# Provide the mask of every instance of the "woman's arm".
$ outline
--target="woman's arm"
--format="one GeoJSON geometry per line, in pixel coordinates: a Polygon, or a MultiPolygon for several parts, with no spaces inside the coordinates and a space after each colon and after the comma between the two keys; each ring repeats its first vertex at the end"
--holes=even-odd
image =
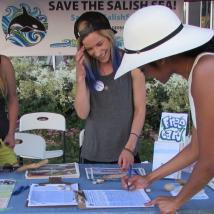
{"type": "Polygon", "coordinates": [[[5,56],[2,56],[1,59],[1,69],[4,73],[6,77],[7,85],[7,89],[8,109],[8,114],[9,126],[9,130],[7,135],[5,138],[5,143],[10,145],[10,147],[14,147],[15,143],[15,141],[14,134],[16,129],[16,125],[18,113],[18,100],[16,92],[16,83],[14,71],[12,63],[11,64],[10,59],[5,56]]]}
{"type": "Polygon", "coordinates": [[[83,64],[84,58],[84,50],[82,47],[77,53],[75,57],[76,63],[76,90],[74,106],[78,116],[82,119],[86,119],[88,116],[90,109],[90,95],[89,90],[86,84],[85,77],[86,76],[85,69],[83,64]]]}
{"type": "Polygon", "coordinates": [[[184,187],[180,193],[177,198],[178,203],[182,204],[203,188],[214,175],[214,142],[213,138],[214,122],[214,113],[213,109],[214,103],[214,66],[214,56],[206,56],[201,58],[193,74],[192,85],[192,93],[195,105],[197,126],[197,131],[199,150],[198,162],[195,166],[190,178],[189,178],[188,182],[184,187]]]}
{"type": "Polygon", "coordinates": [[[188,181],[176,197],[170,197],[162,196],[157,198],[149,203],[151,205],[157,204],[159,207],[162,213],[174,213],[178,209],[188,200],[205,186],[214,175],[214,143],[213,138],[214,116],[213,106],[214,104],[214,64],[214,56],[206,56],[201,58],[194,70],[192,81],[192,87],[191,89],[195,106],[197,129],[198,151],[198,158],[191,175],[188,181]]]}
{"type": "MultiPolygon", "coordinates": [[[[131,75],[132,77],[133,97],[134,113],[129,138],[125,146],[125,148],[134,152],[139,135],[140,136],[144,122],[145,117],[146,105],[146,94],[145,79],[144,74],[138,69],[136,69],[132,71],[131,75]]],[[[133,155],[129,151],[125,150],[123,150],[119,158],[118,164],[123,168],[128,168],[129,165],[133,163],[134,159],[133,155]]]]}
{"type": "Polygon", "coordinates": [[[156,181],[168,175],[178,171],[186,167],[197,160],[198,156],[198,147],[196,130],[194,129],[193,129],[191,141],[186,147],[173,158],[169,161],[163,165],[147,175],[142,177],[143,176],[139,176],[135,177],[134,175],[131,179],[128,179],[128,177],[124,177],[122,180],[122,184],[124,188],[127,188],[129,183],[130,188],[134,189],[137,188],[145,188],[155,181],[156,181]]]}
{"type": "Polygon", "coordinates": [[[168,175],[178,171],[186,167],[195,162],[198,158],[198,153],[199,147],[198,149],[197,133],[195,128],[192,129],[192,134],[191,141],[186,147],[173,158],[169,161],[158,168],[152,172],[148,175],[148,183],[151,183],[168,175]]]}
{"type": "Polygon", "coordinates": [[[131,74],[132,78],[133,91],[134,111],[133,119],[130,133],[134,133],[135,134],[130,134],[129,139],[126,145],[126,148],[128,148],[132,150],[133,151],[135,150],[136,144],[138,139],[137,139],[136,135],[140,136],[143,126],[145,118],[146,106],[146,88],[145,77],[143,73],[138,69],[134,69],[131,74]]]}

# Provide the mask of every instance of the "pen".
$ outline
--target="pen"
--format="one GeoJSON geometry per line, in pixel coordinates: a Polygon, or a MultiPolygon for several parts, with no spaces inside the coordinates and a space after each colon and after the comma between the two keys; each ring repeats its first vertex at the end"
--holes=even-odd
{"type": "Polygon", "coordinates": [[[30,186],[28,185],[24,186],[21,186],[15,190],[12,194],[13,195],[18,195],[28,189],[29,189],[30,186]]]}
{"type": "MultiPolygon", "coordinates": [[[[128,180],[131,178],[132,174],[132,165],[130,165],[128,171],[128,180]]],[[[130,190],[130,186],[129,181],[128,182],[128,190],[130,190]]]]}

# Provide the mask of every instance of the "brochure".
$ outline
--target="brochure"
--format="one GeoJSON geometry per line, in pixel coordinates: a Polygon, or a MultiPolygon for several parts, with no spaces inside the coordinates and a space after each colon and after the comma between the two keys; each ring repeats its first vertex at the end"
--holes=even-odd
{"type": "Polygon", "coordinates": [[[7,208],[8,204],[12,194],[13,190],[15,186],[16,181],[11,179],[0,179],[0,208],[7,208]]]}
{"type": "Polygon", "coordinates": [[[76,191],[78,191],[78,185],[77,183],[71,184],[65,184],[61,183],[63,184],[33,184],[31,185],[28,197],[28,204],[27,202],[28,207],[49,206],[70,206],[77,205],[77,203],[75,195],[76,191]]]}
{"type": "MultiPolygon", "coordinates": [[[[188,119],[187,121],[188,115],[187,113],[180,113],[162,112],[159,131],[158,140],[155,141],[154,145],[153,160],[152,171],[153,171],[161,166],[167,162],[179,153],[182,149],[186,140],[186,134],[188,119]]],[[[165,178],[170,179],[180,179],[181,177],[181,171],[179,171],[172,174],[165,177],[165,178]]]]}
{"type": "Polygon", "coordinates": [[[33,169],[27,170],[25,175],[26,179],[46,179],[50,177],[54,177],[69,178],[80,178],[79,165],[78,163],[67,163],[65,164],[48,164],[37,169],[33,169]]]}
{"type": "MultiPolygon", "coordinates": [[[[112,180],[119,179],[124,176],[127,175],[128,171],[121,171],[121,169],[119,168],[109,168],[95,167],[91,167],[89,168],[85,168],[87,178],[92,180],[99,179],[108,180],[112,180]]],[[[146,174],[144,169],[142,168],[133,168],[132,171],[132,175],[144,175],[146,174]]]]}

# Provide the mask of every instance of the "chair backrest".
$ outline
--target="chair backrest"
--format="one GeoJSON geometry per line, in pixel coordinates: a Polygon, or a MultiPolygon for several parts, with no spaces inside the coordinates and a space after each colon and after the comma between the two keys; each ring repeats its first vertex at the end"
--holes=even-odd
{"type": "Polygon", "coordinates": [[[15,152],[17,156],[28,158],[37,159],[45,159],[46,146],[45,139],[42,137],[38,135],[27,133],[17,133],[19,132],[15,133],[15,137],[16,141],[21,141],[17,143],[14,148],[14,152],[15,152]]]}
{"type": "Polygon", "coordinates": [[[66,124],[65,117],[62,115],[57,113],[43,112],[38,112],[34,113],[31,113],[21,116],[20,120],[19,131],[23,131],[39,129],[51,129],[61,131],[65,131],[66,129],[66,124]]]}
{"type": "Polygon", "coordinates": [[[66,142],[65,138],[66,124],[65,117],[62,115],[57,113],[45,112],[36,112],[32,113],[29,113],[24,115],[20,117],[19,131],[39,130],[43,129],[48,130],[60,131],[61,133],[61,140],[63,144],[63,151],[55,150],[48,151],[50,155],[51,151],[53,154],[50,156],[53,157],[58,157],[63,155],[63,162],[66,162],[66,157],[65,153],[66,149],[66,142]]]}
{"type": "Polygon", "coordinates": [[[84,137],[84,135],[85,129],[82,129],[79,134],[79,147],[81,147],[83,143],[84,137]]]}

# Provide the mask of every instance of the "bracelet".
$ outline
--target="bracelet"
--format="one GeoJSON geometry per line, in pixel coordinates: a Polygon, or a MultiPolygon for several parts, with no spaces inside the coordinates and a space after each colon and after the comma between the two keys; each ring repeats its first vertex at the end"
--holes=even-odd
{"type": "Polygon", "coordinates": [[[125,147],[123,149],[127,151],[133,155],[134,156],[135,156],[133,151],[125,147]]]}
{"type": "Polygon", "coordinates": [[[133,135],[137,137],[138,139],[139,137],[140,136],[136,134],[136,133],[131,132],[130,135],[133,135]]]}

